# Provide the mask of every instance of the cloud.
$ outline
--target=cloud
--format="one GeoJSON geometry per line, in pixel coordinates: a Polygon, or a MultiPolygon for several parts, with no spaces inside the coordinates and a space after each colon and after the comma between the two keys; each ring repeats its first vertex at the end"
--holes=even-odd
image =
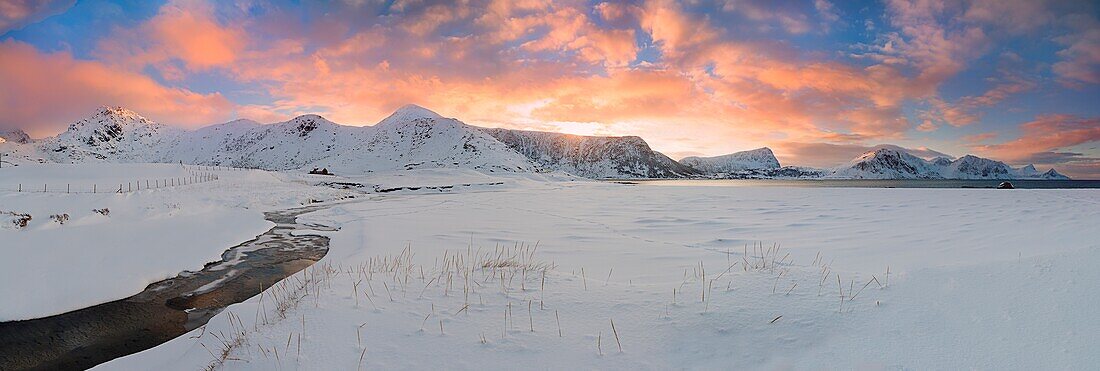
{"type": "Polygon", "coordinates": [[[88,114],[100,105],[124,105],[153,119],[184,126],[204,126],[233,116],[233,105],[219,94],[201,94],[184,89],[167,87],[142,74],[117,69],[99,62],[74,59],[68,52],[40,53],[32,46],[16,41],[8,40],[0,42],[0,79],[4,85],[0,92],[0,112],[4,112],[0,124],[1,128],[21,128],[34,135],[51,134],[62,129],[71,121],[88,114]]]}
{"type": "MultiPolygon", "coordinates": [[[[773,23],[777,25],[786,32],[792,34],[803,34],[811,31],[813,27],[808,16],[799,9],[785,6],[778,2],[754,0],[725,0],[722,4],[721,9],[726,12],[732,12],[737,13],[753,21],[773,23]]],[[[823,0],[819,0],[814,3],[817,11],[825,18],[835,17],[831,4],[823,0]]]]}
{"type": "Polygon", "coordinates": [[[50,16],[62,13],[70,8],[75,4],[75,0],[0,0],[0,35],[4,35],[9,31],[19,29],[29,24],[35,23],[44,19],[50,16]]]}
{"type": "Polygon", "coordinates": [[[249,41],[244,29],[223,24],[217,20],[212,5],[200,0],[173,0],[161,7],[157,15],[133,29],[120,29],[99,43],[96,54],[100,59],[125,66],[131,69],[139,69],[151,64],[166,78],[178,80],[183,78],[185,71],[204,71],[233,64],[239,59],[249,41]]]}
{"type": "Polygon", "coordinates": [[[1038,86],[1034,79],[1026,76],[1016,70],[1021,68],[1015,65],[1019,64],[1018,55],[1011,53],[1003,53],[1001,57],[1001,65],[997,70],[997,76],[985,79],[993,85],[981,95],[971,96],[965,96],[952,103],[947,102],[938,97],[933,97],[926,99],[932,109],[922,115],[928,120],[957,127],[965,126],[978,122],[982,116],[981,110],[995,106],[1012,96],[1033,90],[1038,86]]]}
{"type": "Polygon", "coordinates": [[[972,135],[964,136],[961,141],[968,143],[973,144],[984,142],[995,138],[999,135],[994,132],[988,132],[982,133],[972,135]]]}
{"type": "MultiPolygon", "coordinates": [[[[1038,72],[1031,60],[997,69],[981,91],[955,99],[957,86],[944,83],[968,71],[1001,41],[1066,26],[1071,19],[1061,7],[1041,2],[1004,2],[1009,23],[997,18],[996,1],[887,0],[883,14],[867,14],[869,43],[838,49],[833,45],[805,46],[826,36],[812,31],[844,21],[833,2],[697,1],[648,0],[604,2],[532,0],[404,1],[321,2],[303,6],[296,4],[241,3],[172,0],[147,19],[120,23],[87,55],[44,54],[27,46],[30,60],[63,59],[84,69],[97,69],[121,82],[118,87],[93,86],[75,102],[125,105],[165,122],[211,122],[234,113],[268,123],[301,113],[319,113],[339,123],[370,125],[405,103],[417,103],[477,125],[643,136],[656,148],[670,152],[722,153],[772,143],[789,146],[786,163],[837,165],[870,148],[867,143],[902,140],[914,130],[931,133],[947,125],[960,126],[982,122],[982,113],[1014,96],[1043,88],[1043,73],[1053,70],[1062,80],[1084,85],[1093,66],[1087,19],[1056,41],[1065,47],[1050,70],[1038,72]],[[812,142],[834,157],[818,157],[800,150],[812,142]],[[227,88],[239,105],[211,92],[227,88]]],[[[32,73],[43,87],[53,76],[32,73]]],[[[39,94],[43,102],[67,101],[39,94]]],[[[827,42],[849,42],[844,37],[827,42]]]]}
{"type": "Polygon", "coordinates": [[[1062,148],[1100,141],[1100,117],[1085,118],[1071,115],[1060,114],[1041,115],[1034,120],[1020,125],[1021,135],[1016,139],[997,144],[983,145],[977,145],[973,147],[976,151],[1013,163],[1021,164],[1027,162],[1042,153],[1050,153],[1062,148]]]}
{"type": "Polygon", "coordinates": [[[968,21],[995,25],[1000,30],[1004,30],[1014,34],[1026,33],[1055,21],[1055,14],[1050,10],[1051,1],[1041,0],[975,0],[970,2],[970,6],[963,12],[962,17],[968,21]]]}
{"type": "Polygon", "coordinates": [[[827,0],[815,0],[814,5],[819,15],[826,23],[826,24],[838,21],[840,18],[838,12],[833,4],[827,0]]]}
{"type": "Polygon", "coordinates": [[[1094,84],[1100,84],[1100,22],[1093,16],[1081,14],[1066,16],[1068,23],[1074,32],[1054,39],[1067,47],[1056,54],[1063,59],[1053,65],[1052,69],[1061,79],[1064,84],[1072,86],[1078,86],[1083,83],[1094,84]]]}
{"type": "Polygon", "coordinates": [[[1020,159],[1021,163],[1059,164],[1076,163],[1083,161],[1100,161],[1100,158],[1089,157],[1082,153],[1072,152],[1049,152],[1039,152],[1031,154],[1026,157],[1020,159]]]}

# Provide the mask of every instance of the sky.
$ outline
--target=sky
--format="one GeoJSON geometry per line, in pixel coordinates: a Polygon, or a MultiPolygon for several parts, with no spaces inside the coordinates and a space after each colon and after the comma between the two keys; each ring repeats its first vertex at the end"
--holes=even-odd
{"type": "Polygon", "coordinates": [[[724,154],[768,145],[784,165],[838,166],[876,145],[895,144],[922,156],[974,154],[1020,165],[1052,166],[1073,177],[1100,179],[1100,2],[1029,0],[887,0],[883,1],[777,0],[596,1],[488,0],[442,1],[351,0],[331,2],[293,1],[0,0],[0,129],[20,128],[37,137],[52,135],[102,105],[123,106],[161,123],[192,129],[244,117],[269,124],[311,112],[345,125],[373,125],[403,104],[417,104],[473,125],[554,131],[590,135],[637,135],[670,157],[724,154]]]}

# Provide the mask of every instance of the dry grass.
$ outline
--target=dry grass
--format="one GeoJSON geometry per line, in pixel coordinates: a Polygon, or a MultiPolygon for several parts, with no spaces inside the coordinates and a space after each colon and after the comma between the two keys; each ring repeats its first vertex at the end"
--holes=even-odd
{"type": "MultiPolygon", "coordinates": [[[[341,274],[355,297],[347,302],[347,307],[361,308],[359,295],[363,295],[375,310],[381,311],[372,298],[383,291],[392,304],[376,301],[384,306],[406,307],[417,300],[430,300],[431,310],[411,320],[421,319],[420,332],[428,331],[426,321],[434,318],[438,323],[440,335],[461,339],[465,333],[466,341],[487,344],[486,328],[470,330],[465,318],[455,317],[463,314],[467,317],[488,316],[489,323],[494,322],[491,317],[501,313],[501,340],[525,339],[513,313],[513,303],[521,304],[526,300],[528,309],[528,332],[535,333],[535,321],[546,327],[556,325],[559,338],[564,338],[562,315],[545,296],[553,284],[551,272],[557,265],[537,258],[538,245],[515,243],[486,249],[469,246],[465,249],[444,251],[436,257],[417,258],[411,245],[396,254],[368,258],[357,265],[334,268],[330,263],[319,264],[280,282],[261,294],[257,326],[276,323],[286,318],[310,296],[316,300],[341,274]],[[533,302],[540,300],[540,312],[535,312],[533,302]],[[384,287],[376,292],[374,288],[378,283],[384,287]],[[547,306],[554,312],[551,320],[547,306]],[[436,305],[443,305],[437,313],[436,305]]],[[[707,314],[716,299],[719,306],[727,302],[734,279],[763,275],[749,282],[761,285],[756,292],[767,293],[766,282],[772,281],[774,300],[780,300],[816,280],[819,284],[819,295],[828,279],[837,280],[840,305],[838,312],[843,312],[873,282],[885,287],[874,275],[856,290],[856,282],[850,281],[848,290],[844,289],[842,276],[834,273],[819,252],[810,265],[820,268],[820,278],[814,271],[804,275],[777,243],[769,247],[762,244],[745,245],[744,255],[738,260],[727,250],[726,268],[713,269],[713,260],[700,262],[684,272],[684,281],[673,287],[672,308],[688,306],[707,314]],[[683,290],[700,289],[700,304],[695,308],[694,301],[678,302],[683,290]],[[714,294],[715,281],[728,280],[726,293],[714,294]],[[785,283],[787,290],[778,289],[780,279],[785,283]],[[703,263],[712,263],[711,270],[703,263]]],[[[302,332],[289,334],[283,350],[260,347],[260,354],[274,356],[278,363],[287,358],[293,336],[297,336],[299,354],[306,326],[303,321],[302,332]]],[[[366,323],[356,324],[356,347],[361,350],[356,368],[362,368],[367,346],[361,332],[366,323]]],[[[610,285],[614,267],[608,270],[604,285],[611,288],[594,288],[595,292],[605,293],[616,288],[629,290],[626,285],[610,285]]],[[[613,319],[608,319],[619,353],[624,352],[622,338],[613,319]]],[[[210,352],[215,359],[233,360],[233,349],[239,349],[240,345],[232,345],[227,352],[210,352]]],[[[586,269],[579,267],[583,290],[588,291],[586,269]]],[[[602,356],[602,329],[597,335],[597,353],[602,356]]],[[[665,319],[675,315],[667,304],[662,311],[665,319]]],[[[783,316],[773,317],[769,324],[777,323],[783,316]]]]}

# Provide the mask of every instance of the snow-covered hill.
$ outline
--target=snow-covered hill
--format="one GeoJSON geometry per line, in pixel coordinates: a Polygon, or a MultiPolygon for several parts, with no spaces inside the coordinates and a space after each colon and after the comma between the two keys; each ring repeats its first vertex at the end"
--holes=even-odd
{"type": "Polygon", "coordinates": [[[42,162],[46,162],[48,157],[36,147],[30,144],[17,142],[0,137],[0,168],[5,168],[11,166],[18,166],[22,165],[42,162]]]}
{"type": "Polygon", "coordinates": [[[462,168],[479,170],[487,172],[534,172],[538,168],[526,158],[479,129],[452,118],[445,118],[427,109],[413,105],[406,105],[372,127],[364,128],[366,134],[349,150],[340,152],[336,155],[312,162],[311,166],[326,167],[339,173],[363,173],[380,171],[434,168],[462,168]]]}
{"type": "Polygon", "coordinates": [[[558,133],[492,128],[483,130],[512,149],[545,168],[591,178],[661,178],[678,177],[697,174],[695,170],[685,166],[652,149],[642,138],[634,136],[617,137],[583,136],[558,133]]]}
{"type": "Polygon", "coordinates": [[[132,111],[119,107],[101,107],[92,116],[70,124],[67,130],[56,136],[44,140],[38,145],[52,160],[63,163],[68,162],[100,161],[113,162],[159,162],[164,156],[165,149],[183,130],[160,124],[147,119],[132,111]]]}
{"type": "Polygon", "coordinates": [[[338,125],[318,115],[302,115],[287,121],[266,125],[255,125],[251,122],[241,121],[230,122],[205,133],[194,132],[175,144],[175,150],[163,160],[190,162],[206,165],[223,165],[278,170],[291,170],[306,167],[312,163],[352,149],[364,140],[368,130],[364,128],[338,125]]]}
{"type": "Polygon", "coordinates": [[[12,143],[23,144],[31,142],[31,137],[21,130],[16,129],[14,130],[0,130],[0,143],[5,142],[12,143]]]}
{"type": "Polygon", "coordinates": [[[642,138],[634,136],[615,137],[583,136],[557,133],[475,127],[415,105],[404,106],[374,126],[344,126],[317,115],[303,115],[287,121],[266,125],[248,120],[238,120],[189,131],[162,125],[121,107],[101,107],[91,116],[71,124],[66,131],[54,137],[33,141],[19,130],[0,134],[6,163],[50,161],[64,163],[95,162],[162,162],[259,168],[270,170],[298,170],[324,167],[337,174],[357,175],[386,171],[443,168],[469,169],[485,172],[534,172],[557,171],[590,178],[668,178],[690,176],[717,176],[735,178],[815,178],[896,179],[1069,179],[1053,170],[1041,173],[1031,165],[1016,170],[1003,163],[970,155],[954,160],[944,157],[926,161],[894,146],[882,146],[834,169],[782,168],[770,149],[765,148],[708,158],[690,157],[678,162],[652,149],[642,138]]]}
{"type": "Polygon", "coordinates": [[[1016,170],[1003,162],[969,155],[953,160],[942,157],[938,157],[929,161],[893,147],[884,147],[867,152],[840,167],[834,169],[825,177],[834,178],[867,179],[1036,179],[1065,180],[1069,178],[1052,169],[1044,173],[1039,173],[1032,164],[1016,170]]]}
{"type": "Polygon", "coordinates": [[[247,119],[239,119],[229,122],[210,126],[187,132],[177,136],[165,155],[164,161],[174,159],[185,163],[198,164],[211,164],[228,165],[236,158],[229,158],[230,154],[237,151],[233,149],[237,141],[248,132],[261,126],[261,124],[247,119]]]}
{"type": "Polygon", "coordinates": [[[687,157],[680,160],[681,164],[694,168],[708,174],[731,173],[748,170],[767,169],[779,169],[780,165],[770,148],[762,147],[762,148],[713,157],[687,157]]]}

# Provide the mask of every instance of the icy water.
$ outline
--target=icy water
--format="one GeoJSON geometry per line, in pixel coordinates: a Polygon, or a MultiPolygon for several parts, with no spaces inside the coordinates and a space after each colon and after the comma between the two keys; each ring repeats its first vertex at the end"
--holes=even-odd
{"type": "MultiPolygon", "coordinates": [[[[838,180],[799,179],[795,180],[762,179],[689,179],[687,180],[641,180],[619,181],[639,184],[665,186],[706,186],[729,187],[752,186],[779,187],[844,187],[867,188],[995,188],[1004,180],[838,180]]],[[[1100,180],[1008,180],[1016,189],[1067,189],[1100,188],[1100,180]]]]}
{"type": "Polygon", "coordinates": [[[297,216],[329,206],[325,205],[265,213],[265,219],[277,223],[275,227],[254,239],[229,249],[222,254],[222,260],[208,264],[199,272],[186,271],[173,278],[151,284],[143,291],[131,297],[45,318],[0,323],[0,370],[34,370],[85,369],[110,360],[151,348],[201,326],[227,306],[256,295],[276,282],[313,264],[328,252],[328,237],[313,235],[291,235],[292,231],[301,229],[326,230],[323,226],[305,225],[296,223],[297,216]]]}

